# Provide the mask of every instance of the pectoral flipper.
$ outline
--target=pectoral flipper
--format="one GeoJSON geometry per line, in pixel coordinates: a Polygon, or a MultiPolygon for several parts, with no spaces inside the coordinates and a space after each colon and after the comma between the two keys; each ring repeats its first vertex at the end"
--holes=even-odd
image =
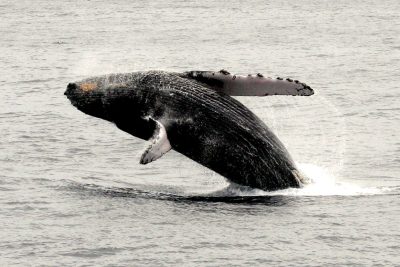
{"type": "MultiPolygon", "coordinates": [[[[143,153],[141,157],[140,162],[142,164],[146,164],[156,160],[166,153],[172,148],[168,139],[167,133],[165,128],[163,124],[157,120],[153,120],[156,122],[156,126],[154,134],[150,140],[150,144],[143,153]]],[[[152,120],[154,119],[150,118],[148,119],[152,120]]]]}
{"type": "Polygon", "coordinates": [[[233,75],[225,70],[218,71],[220,72],[204,71],[189,71],[179,75],[182,77],[192,79],[218,91],[231,96],[258,96],[281,95],[304,96],[309,96],[315,94],[312,88],[304,83],[288,78],[284,79],[279,77],[274,79],[273,78],[265,77],[261,74],[249,75],[245,76],[241,75],[233,75]]]}

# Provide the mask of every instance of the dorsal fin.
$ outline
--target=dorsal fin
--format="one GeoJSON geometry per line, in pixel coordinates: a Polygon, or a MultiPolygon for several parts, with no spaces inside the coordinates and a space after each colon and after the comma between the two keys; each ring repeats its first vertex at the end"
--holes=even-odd
{"type": "Polygon", "coordinates": [[[280,95],[307,96],[313,95],[314,93],[313,89],[309,86],[296,80],[293,80],[289,78],[285,79],[279,77],[275,79],[265,77],[260,73],[253,75],[241,76],[243,75],[233,75],[224,69],[218,72],[206,71],[192,71],[186,72],[180,75],[182,77],[192,79],[206,85],[211,88],[229,95],[232,96],[257,96],[280,95]]]}

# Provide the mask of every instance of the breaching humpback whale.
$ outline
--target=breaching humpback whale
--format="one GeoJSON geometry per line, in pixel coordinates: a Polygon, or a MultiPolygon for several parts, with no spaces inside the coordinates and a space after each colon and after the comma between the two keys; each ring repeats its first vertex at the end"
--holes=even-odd
{"type": "Polygon", "coordinates": [[[121,74],[113,74],[89,78],[81,81],[68,84],[65,94],[75,107],[87,114],[115,123],[118,128],[136,137],[151,141],[141,157],[140,163],[147,164],[159,158],[172,149],[218,173],[234,183],[268,191],[302,186],[302,177],[287,150],[271,130],[250,110],[232,96],[300,95],[308,96],[313,94],[313,90],[307,85],[296,80],[278,78],[267,78],[260,74],[244,76],[231,74],[224,70],[218,72],[206,71],[191,71],[180,73],[157,71],[136,72],[121,74]]]}

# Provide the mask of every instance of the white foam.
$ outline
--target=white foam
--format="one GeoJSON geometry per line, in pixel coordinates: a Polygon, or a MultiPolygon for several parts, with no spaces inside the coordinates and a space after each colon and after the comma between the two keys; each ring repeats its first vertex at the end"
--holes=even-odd
{"type": "Polygon", "coordinates": [[[365,187],[352,183],[339,181],[336,177],[325,168],[316,165],[303,163],[301,164],[297,164],[300,171],[310,179],[310,183],[301,188],[292,188],[270,192],[265,191],[258,189],[254,189],[244,186],[232,184],[222,190],[209,194],[215,196],[267,196],[283,195],[292,196],[336,196],[334,195],[343,196],[366,195],[384,194],[389,189],[383,188],[369,187],[365,187]]]}
{"type": "Polygon", "coordinates": [[[304,164],[297,164],[299,169],[304,175],[310,179],[310,183],[301,188],[297,189],[291,188],[292,189],[280,190],[269,194],[286,195],[315,196],[322,195],[320,196],[340,195],[344,195],[348,196],[355,195],[366,195],[381,194],[385,190],[381,189],[372,187],[365,187],[351,183],[347,182],[343,182],[338,179],[327,169],[316,165],[302,163],[304,164]]]}

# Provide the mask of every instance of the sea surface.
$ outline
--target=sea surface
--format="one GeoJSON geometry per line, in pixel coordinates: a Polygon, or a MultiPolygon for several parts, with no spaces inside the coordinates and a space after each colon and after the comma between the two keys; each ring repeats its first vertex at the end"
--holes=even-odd
{"type": "Polygon", "coordinates": [[[0,266],[400,266],[400,0],[363,1],[358,0],[238,1],[107,1],[101,0],[79,1],[16,1],[0,0],[0,266]],[[191,70],[219,70],[223,68],[237,74],[262,73],[266,76],[290,77],[307,83],[317,92],[311,97],[276,96],[238,98],[266,122],[285,145],[300,168],[313,181],[303,188],[269,192],[231,185],[222,177],[173,151],[145,167],[139,164],[140,155],[148,144],[117,129],[113,124],[84,114],[72,106],[63,94],[68,83],[93,75],[144,70],[186,71],[191,70]]]}

